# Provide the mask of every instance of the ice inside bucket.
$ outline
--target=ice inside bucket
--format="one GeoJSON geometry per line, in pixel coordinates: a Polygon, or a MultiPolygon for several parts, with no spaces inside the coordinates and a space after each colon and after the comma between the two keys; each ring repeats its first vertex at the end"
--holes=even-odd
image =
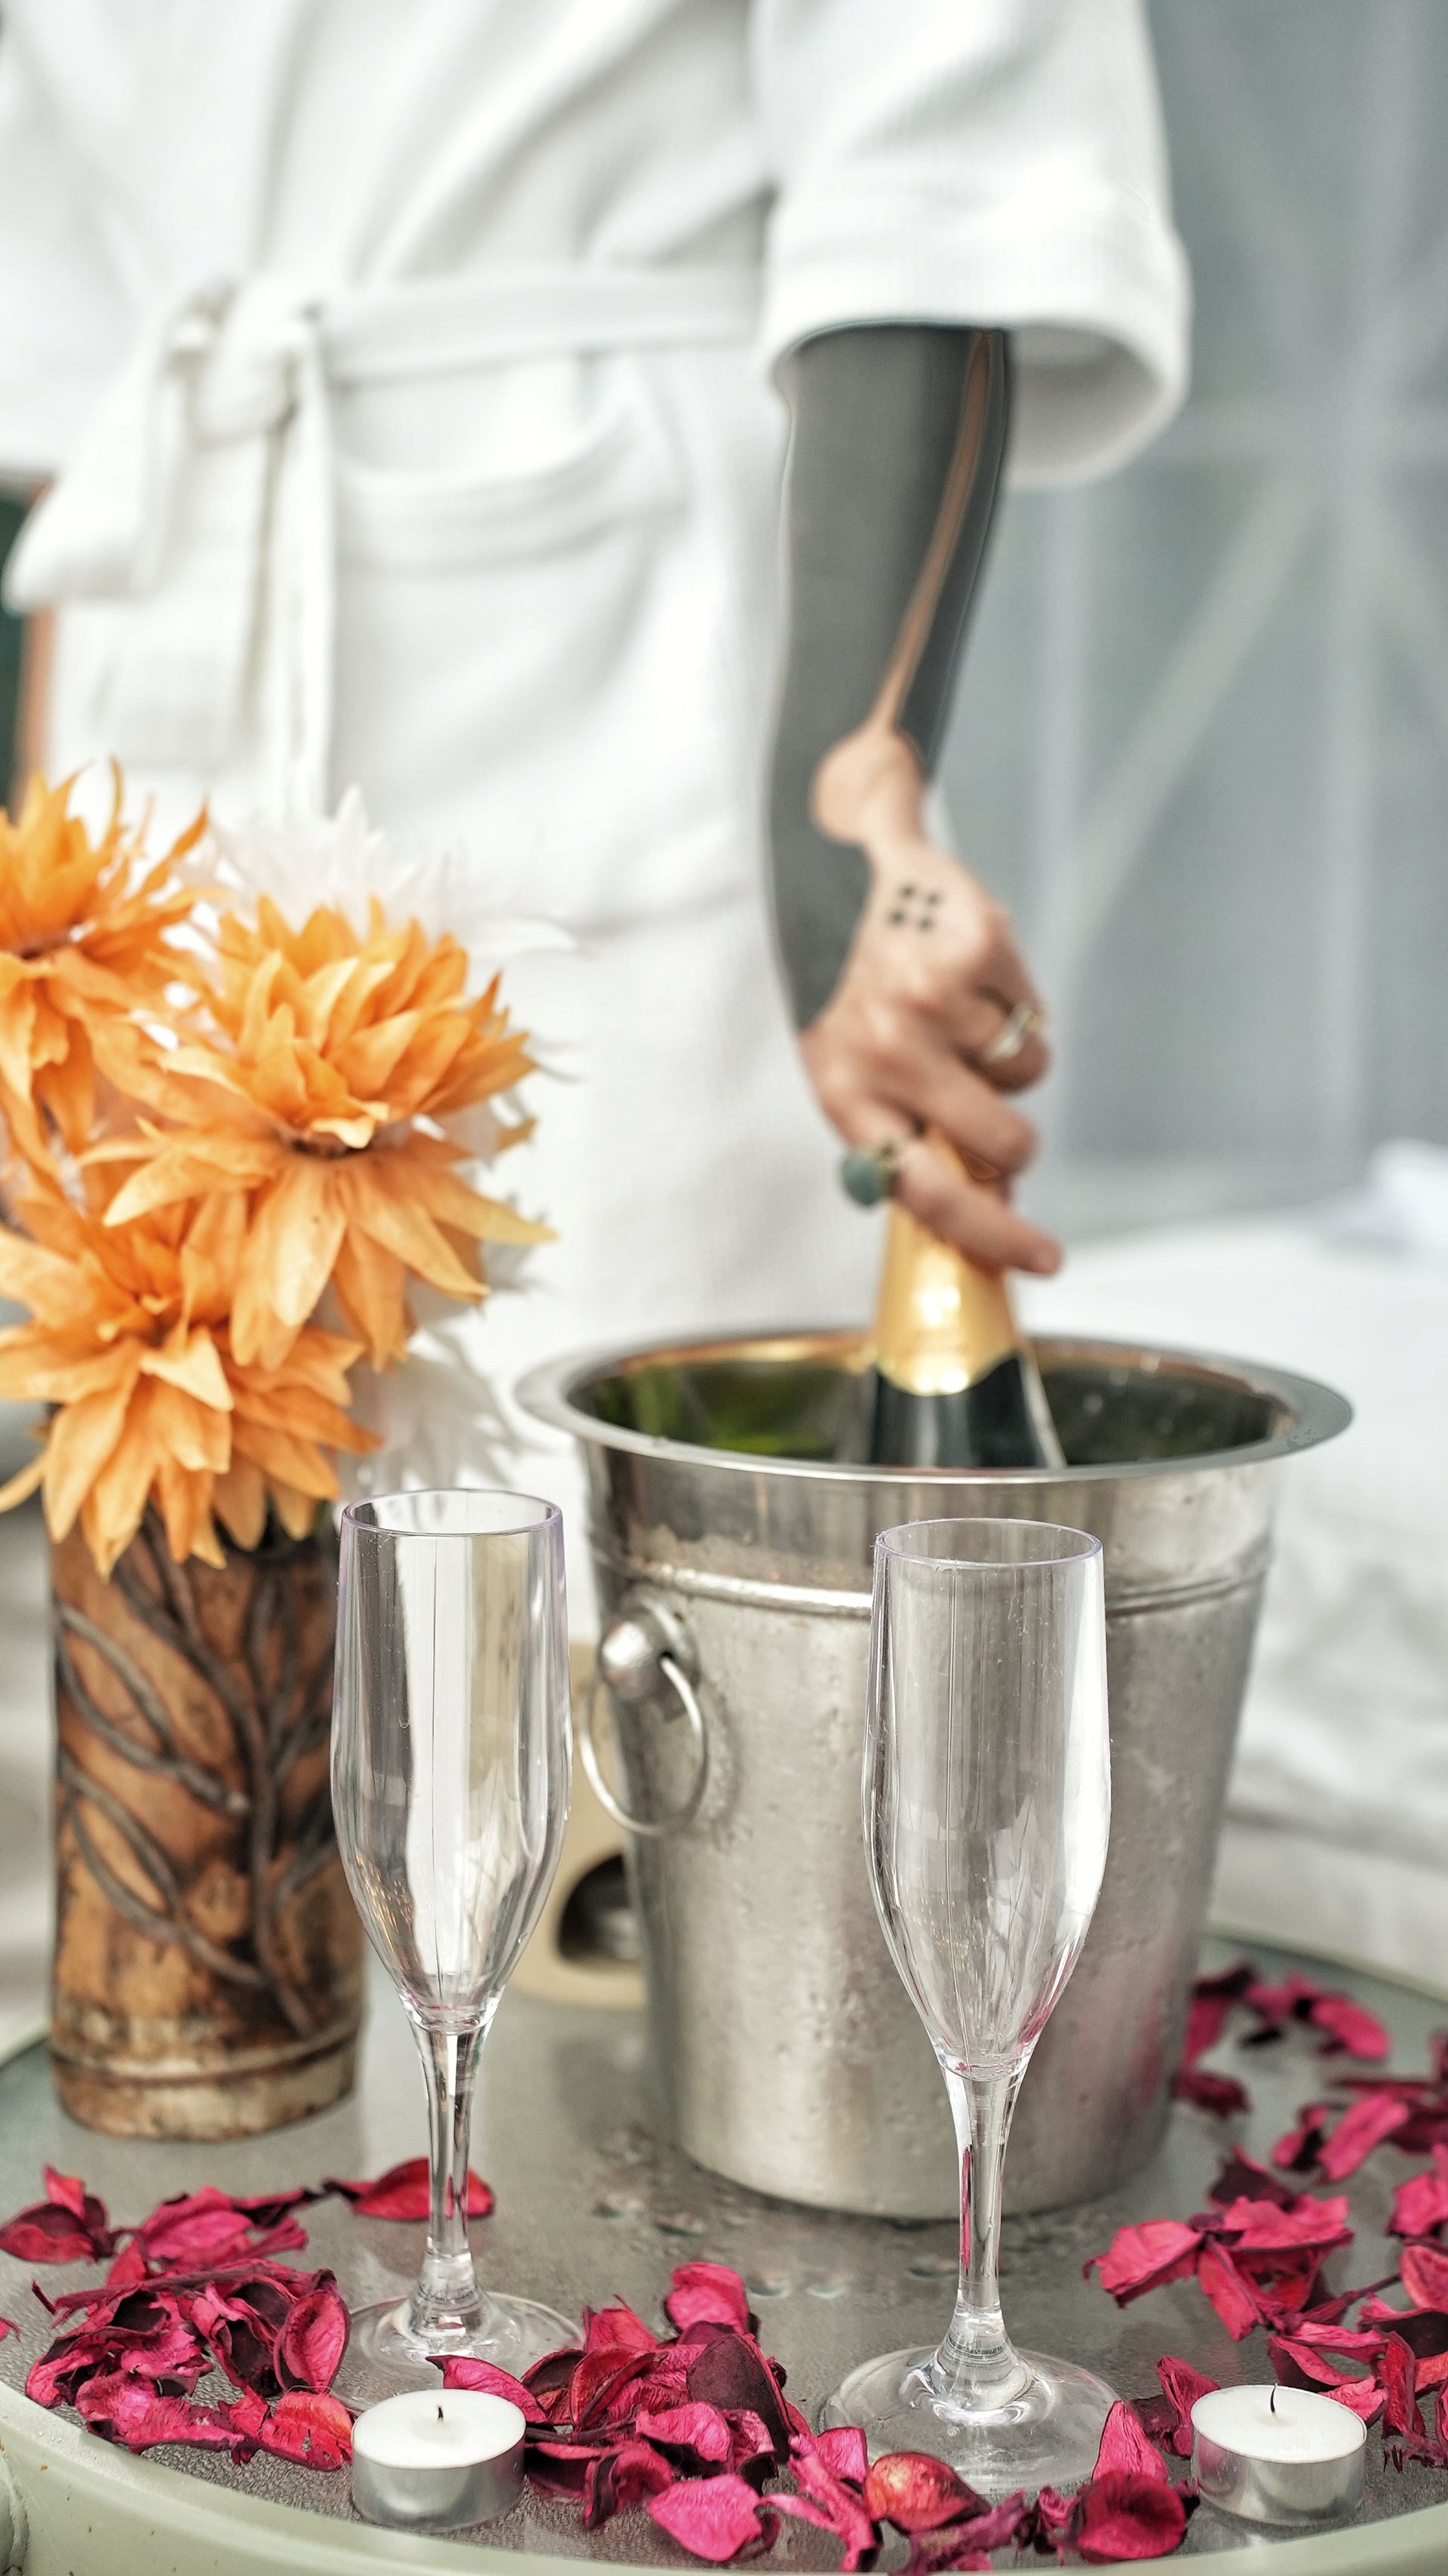
{"type": "Polygon", "coordinates": [[[1026,2076],[1008,2164],[1007,2205],[1026,2211],[1091,2197],[1143,2161],[1159,2138],[1206,1904],[1284,1459],[1346,1427],[1350,1408],[1313,1381],[1245,1363],[1057,1337],[1036,1346],[1067,1464],[1065,1471],[894,1471],[842,1463],[868,1348],[858,1334],[784,1334],[578,1359],[534,1374],[521,1392],[532,1411],[578,1438],[586,1457],[621,1793],[632,1814],[657,1829],[630,1842],[630,1867],[642,1917],[654,2036],[680,2143],[709,2167],[779,2197],[906,2218],[949,2214],[956,2200],[953,2148],[940,2074],[885,1949],[865,1877],[859,1795],[872,1547],[878,1529],[911,1518],[1000,1513],[1092,1529],[1105,1547],[1113,1762],[1113,1830],[1106,1880],[1086,1948],[1026,2076]],[[682,1725],[681,1678],[696,1714],[682,1725]]]}

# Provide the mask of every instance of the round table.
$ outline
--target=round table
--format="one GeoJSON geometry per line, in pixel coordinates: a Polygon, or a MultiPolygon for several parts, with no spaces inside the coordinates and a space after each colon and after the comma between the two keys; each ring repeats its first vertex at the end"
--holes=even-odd
{"type": "MultiPolygon", "coordinates": [[[[672,2149],[660,2131],[641,2018],[514,1995],[506,1998],[484,2059],[473,2160],[497,2190],[497,2212],[473,2231],[480,2264],[493,2279],[571,2312],[621,2295],[653,2323],[673,2264],[708,2256],[736,2266],[749,2284],[765,2348],[785,2363],[793,2400],[812,2411],[853,2359],[936,2335],[948,2315],[956,2260],[953,2225],[876,2222],[769,2202],[711,2176],[672,2149]]],[[[0,2255],[0,2311],[20,2328],[0,2343],[0,2566],[39,2576],[346,2576],[365,2569],[507,2572],[521,2550],[540,2576],[587,2557],[625,2566],[691,2565],[640,2512],[586,2535],[570,2506],[532,2496],[485,2534],[425,2539],[382,2532],[353,2517],[347,2473],[320,2475],[262,2454],[240,2469],[224,2454],[187,2450],[133,2457],[88,2433],[73,2414],[44,2412],[20,2394],[27,2367],[55,2331],[31,2289],[32,2267],[0,2255]]],[[[1254,2098],[1251,2118],[1228,2125],[1178,2105],[1159,2156],[1115,2195],[1087,2207],[1006,2222],[1003,2284],[1008,2321],[1019,2340],[1085,2361],[1127,2396],[1154,2394],[1156,2357],[1175,2352],[1221,2380],[1270,2376],[1261,2337],[1234,2346],[1193,2284],[1170,2285],[1121,2312],[1080,2268],[1126,2220],[1195,2211],[1232,2137],[1260,2156],[1344,2061],[1319,2061],[1305,2032],[1266,2049],[1221,2049],[1212,2062],[1240,2072],[1254,2098]]],[[[163,2197],[210,2181],[243,2193],[376,2173],[425,2145],[423,2092],[410,2035],[390,1990],[374,1986],[357,2093],[347,2105],[285,2131],[223,2147],[113,2141],[77,2127],[58,2107],[39,2038],[0,2064],[0,2194],[5,2214],[40,2195],[43,2162],[83,2176],[117,2223],[135,2222],[163,2197]]],[[[1350,2528],[1277,2539],[1200,2508],[1180,2556],[1250,2550],[1278,2576],[1439,2576],[1448,2562],[1448,2478],[1424,2467],[1392,2472],[1371,2434],[1366,2516],[1350,2528]]],[[[421,2228],[359,2219],[331,2198],[300,2212],[310,2243],[299,2263],[332,2266],[353,2306],[409,2284],[421,2250],[421,2228]]],[[[1396,2066],[1422,2068],[1428,2032],[1448,2020],[1448,1997],[1335,1964],[1296,1960],[1256,1943],[1252,1953],[1274,1977],[1296,1963],[1353,1993],[1393,2027],[1396,2066]]],[[[1369,2280],[1394,2267],[1381,2235],[1393,2185],[1415,2168],[1388,2146],[1350,2184],[1357,2242],[1335,2265],[1343,2280],[1369,2280]]],[[[788,2521],[766,2565],[791,2571],[834,2568],[838,2544],[806,2525],[788,2521]]],[[[99,2278],[96,2268],[49,2267],[40,2277],[47,2294],[99,2278]]],[[[1207,1964],[1220,1965],[1239,1948],[1212,1943],[1207,1964]]]]}

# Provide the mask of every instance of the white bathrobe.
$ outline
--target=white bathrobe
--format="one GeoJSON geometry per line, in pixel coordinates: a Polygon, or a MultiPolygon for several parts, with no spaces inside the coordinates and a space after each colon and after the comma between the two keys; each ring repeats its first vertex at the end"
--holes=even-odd
{"type": "MultiPolygon", "coordinates": [[[[575,948],[514,970],[513,991],[570,1078],[535,1086],[540,1131],[512,1177],[559,1230],[526,1298],[496,1299],[479,1331],[498,1379],[567,1346],[864,1312],[875,1234],[837,1194],[832,1141],[805,1088],[769,955],[761,859],[762,768],[775,654],[775,547],[783,420],[769,365],[804,335],[891,318],[1008,325],[1018,333],[1017,481],[1086,476],[1122,460],[1170,414],[1184,386],[1187,285],[1167,206],[1158,109],[1137,0],[5,0],[0,56],[0,474],[52,481],[9,566],[11,603],[59,608],[51,764],[114,752],[167,809],[206,791],[221,809],[269,795],[295,763],[328,795],[355,781],[383,825],[464,845],[506,908],[553,916],[575,948]]],[[[524,1472],[571,1495],[561,1463],[533,1459],[524,1472]]]]}

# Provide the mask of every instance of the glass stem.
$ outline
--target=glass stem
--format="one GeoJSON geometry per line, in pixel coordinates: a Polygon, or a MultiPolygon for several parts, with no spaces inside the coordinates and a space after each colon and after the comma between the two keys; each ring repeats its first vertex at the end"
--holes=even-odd
{"type": "Polygon", "coordinates": [[[1011,2344],[1002,2317],[998,2280],[1003,2170],[1009,2127],[1027,2061],[1003,2073],[970,2074],[946,2067],[945,2076],[955,2127],[961,2174],[961,2258],[957,2300],[950,2326],[929,2371],[936,2395],[965,2413],[992,2412],[1025,2387],[1031,2374],[1011,2344]]]}
{"type": "Polygon", "coordinates": [[[473,2090],[489,2020],[469,2030],[453,2033],[418,2027],[416,2032],[427,2087],[430,2121],[430,2210],[427,2249],[408,2312],[411,2330],[441,2352],[460,2345],[481,2326],[485,2302],[477,2280],[467,2230],[467,2181],[473,2090]]]}

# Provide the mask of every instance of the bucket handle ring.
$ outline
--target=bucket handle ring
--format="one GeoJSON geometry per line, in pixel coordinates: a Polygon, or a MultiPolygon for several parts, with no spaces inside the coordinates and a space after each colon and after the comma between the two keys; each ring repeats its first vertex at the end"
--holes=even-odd
{"type": "Polygon", "coordinates": [[[587,1777],[603,1809],[624,1831],[644,1839],[662,1839],[688,1825],[698,1811],[708,1779],[708,1743],[702,1707],[685,1664],[687,1644],[682,1632],[673,1633],[677,1624],[648,1605],[638,1604],[611,1620],[600,1641],[595,1672],[579,1722],[579,1748],[587,1777]],[[615,1696],[627,1702],[640,1702],[653,1696],[661,1679],[669,1685],[679,1705],[666,1713],[671,1721],[682,1709],[698,1761],[692,1786],[681,1804],[659,1819],[641,1819],[626,1808],[604,1776],[595,1735],[595,1717],[601,1684],[606,1683],[615,1696]]]}

